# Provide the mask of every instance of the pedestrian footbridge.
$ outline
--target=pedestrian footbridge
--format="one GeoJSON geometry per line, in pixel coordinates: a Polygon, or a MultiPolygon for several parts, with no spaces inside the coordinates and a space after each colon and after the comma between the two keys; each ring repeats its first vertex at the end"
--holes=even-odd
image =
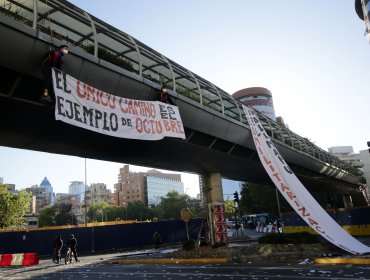
{"type": "MultiPolygon", "coordinates": [[[[219,173],[226,178],[261,183],[271,183],[259,160],[247,121],[242,109],[242,105],[229,94],[212,83],[190,71],[127,34],[105,23],[66,1],[32,1],[0,0],[0,94],[0,145],[4,146],[112,161],[177,171],[201,174],[219,173]],[[66,73],[94,87],[117,96],[142,100],[155,100],[162,85],[166,87],[179,109],[185,129],[186,139],[165,138],[159,141],[146,141],[118,138],[107,136],[55,121],[53,110],[39,102],[42,91],[41,57],[52,46],[57,46],[68,43],[71,52],[64,58],[66,73]]],[[[259,115],[265,129],[290,167],[311,192],[323,192],[352,196],[353,202],[358,205],[367,204],[361,192],[364,181],[361,171],[347,164],[290,130],[263,116],[259,115]]]]}

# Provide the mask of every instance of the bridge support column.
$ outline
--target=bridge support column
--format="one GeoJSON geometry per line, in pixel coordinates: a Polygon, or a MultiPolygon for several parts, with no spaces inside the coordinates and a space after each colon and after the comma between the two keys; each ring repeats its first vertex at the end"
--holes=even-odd
{"type": "Polygon", "coordinates": [[[353,207],[353,203],[352,198],[350,194],[346,194],[342,196],[343,204],[344,204],[344,208],[351,208],[353,207]]]}
{"type": "Polygon", "coordinates": [[[225,221],[224,208],[223,194],[222,187],[222,178],[220,173],[212,173],[210,174],[202,175],[201,178],[202,191],[203,203],[207,206],[208,210],[208,217],[209,239],[212,245],[216,243],[225,243],[228,241],[227,236],[227,230],[225,221]]]}

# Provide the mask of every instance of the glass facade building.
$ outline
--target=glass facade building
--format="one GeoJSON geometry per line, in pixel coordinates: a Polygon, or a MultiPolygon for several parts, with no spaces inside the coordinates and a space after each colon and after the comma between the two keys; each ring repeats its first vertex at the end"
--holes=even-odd
{"type": "Polygon", "coordinates": [[[173,180],[159,177],[151,176],[146,176],[145,181],[146,181],[145,188],[146,196],[147,202],[146,200],[146,205],[150,206],[151,205],[157,205],[161,202],[161,198],[162,196],[166,196],[168,192],[172,191],[176,191],[180,194],[184,194],[184,186],[183,182],[177,180],[173,180]]]}

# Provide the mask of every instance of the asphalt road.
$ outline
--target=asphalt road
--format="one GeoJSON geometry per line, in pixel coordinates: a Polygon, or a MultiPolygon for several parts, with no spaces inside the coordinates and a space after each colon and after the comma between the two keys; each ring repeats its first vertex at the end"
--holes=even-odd
{"type": "Polygon", "coordinates": [[[126,280],[139,279],[164,279],[168,280],[183,279],[259,279],[347,279],[370,279],[370,266],[358,265],[321,265],[313,264],[307,261],[299,263],[282,264],[254,262],[239,264],[207,265],[194,264],[184,265],[180,264],[138,265],[120,265],[104,264],[100,261],[109,259],[118,255],[99,255],[101,256],[81,257],[81,263],[66,265],[58,265],[54,264],[49,260],[42,260],[39,265],[26,267],[0,267],[0,279],[44,279],[72,280],[87,279],[122,279],[126,280]]]}

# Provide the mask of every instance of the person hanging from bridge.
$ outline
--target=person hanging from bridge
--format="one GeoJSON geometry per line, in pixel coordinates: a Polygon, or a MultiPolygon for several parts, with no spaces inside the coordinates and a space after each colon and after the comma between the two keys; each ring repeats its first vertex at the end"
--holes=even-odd
{"type": "Polygon", "coordinates": [[[67,54],[68,54],[68,50],[69,50],[67,45],[61,45],[59,48],[53,49],[46,53],[43,57],[43,59],[41,64],[41,68],[44,80],[44,89],[43,94],[41,98],[41,100],[48,102],[53,102],[54,98],[52,87],[52,70],[50,70],[54,67],[60,70],[62,70],[63,64],[63,56],[67,54]]]}
{"type": "Polygon", "coordinates": [[[172,99],[170,95],[168,94],[167,90],[163,85],[160,90],[159,97],[159,101],[165,103],[173,105],[175,105],[175,104],[172,99]]]}

